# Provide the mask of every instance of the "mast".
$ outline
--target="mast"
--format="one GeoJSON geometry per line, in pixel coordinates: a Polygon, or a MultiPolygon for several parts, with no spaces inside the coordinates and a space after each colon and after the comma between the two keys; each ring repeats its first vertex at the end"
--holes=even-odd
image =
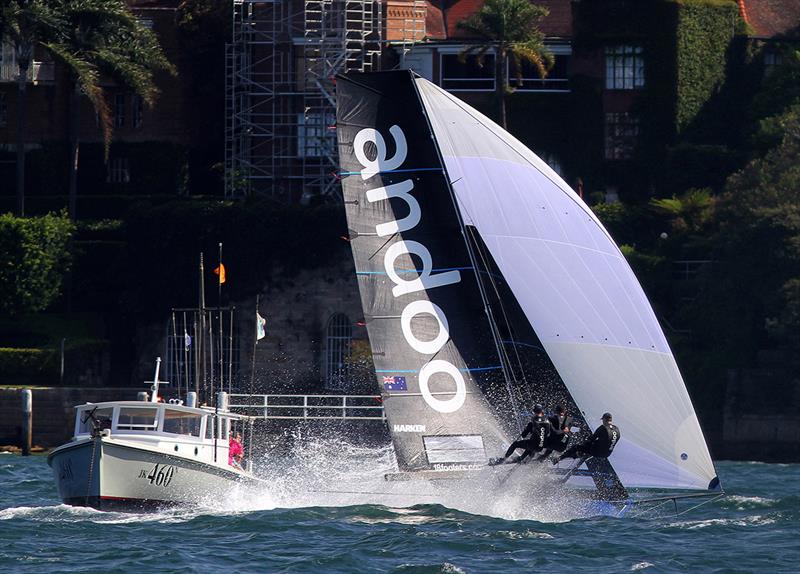
{"type": "Polygon", "coordinates": [[[258,330],[259,304],[260,294],[257,294],[256,297],[255,309],[256,313],[256,328],[254,333],[252,354],[251,361],[250,395],[252,395],[254,391],[255,367],[255,363],[256,347],[258,340],[258,330]]]}
{"type": "Polygon", "coordinates": [[[229,329],[229,341],[228,364],[228,392],[232,394],[233,367],[232,369],[233,344],[233,336],[234,318],[234,314],[235,308],[231,307],[229,310],[229,316],[230,320],[229,329]]]}
{"type": "MultiPolygon", "coordinates": [[[[207,385],[205,363],[205,335],[206,331],[205,312],[204,262],[203,259],[203,251],[200,254],[199,279],[199,323],[197,330],[200,336],[196,338],[196,389],[199,398],[201,396],[199,392],[199,382],[202,378],[203,384],[203,393],[207,393],[207,385]]],[[[200,399],[197,400],[202,403],[200,399]]]]}
{"type": "Polygon", "coordinates": [[[465,243],[486,315],[489,322],[493,340],[496,348],[502,369],[506,387],[514,414],[516,425],[518,430],[522,429],[518,408],[509,377],[509,369],[504,351],[497,330],[497,325],[482,282],[479,275],[478,262],[466,232],[466,227],[459,207],[448,171],[426,109],[415,80],[415,73],[409,72],[414,91],[418,100],[431,136],[438,159],[441,165],[449,195],[455,211],[461,233],[465,243]]]}
{"type": "Polygon", "coordinates": [[[219,355],[218,359],[219,365],[219,386],[220,390],[224,390],[224,371],[223,364],[224,360],[223,353],[224,346],[223,331],[222,308],[221,292],[223,277],[222,250],[223,245],[220,241],[217,248],[219,248],[218,261],[219,266],[218,285],[218,337],[219,355]]]}

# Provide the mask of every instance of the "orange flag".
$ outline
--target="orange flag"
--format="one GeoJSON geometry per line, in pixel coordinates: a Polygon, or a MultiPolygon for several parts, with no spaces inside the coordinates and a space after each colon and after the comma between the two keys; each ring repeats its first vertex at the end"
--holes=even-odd
{"type": "Polygon", "coordinates": [[[224,284],[226,281],[226,274],[224,265],[220,263],[218,267],[214,269],[213,273],[219,276],[219,284],[224,284]]]}

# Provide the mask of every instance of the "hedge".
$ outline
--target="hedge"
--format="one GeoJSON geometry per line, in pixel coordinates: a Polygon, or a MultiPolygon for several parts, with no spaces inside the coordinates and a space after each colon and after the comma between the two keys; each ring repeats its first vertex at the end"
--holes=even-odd
{"type": "MultiPolygon", "coordinates": [[[[52,348],[0,348],[0,372],[2,376],[0,384],[30,384],[41,383],[54,384],[58,382],[60,371],[60,349],[52,348]]],[[[76,381],[81,370],[98,361],[107,350],[109,345],[108,341],[102,340],[87,339],[69,341],[65,347],[65,382],[76,381]]]]}

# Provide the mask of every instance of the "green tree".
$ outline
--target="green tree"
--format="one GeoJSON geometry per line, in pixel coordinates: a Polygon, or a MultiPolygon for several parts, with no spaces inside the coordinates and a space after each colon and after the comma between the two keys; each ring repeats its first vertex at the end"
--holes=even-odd
{"type": "Polygon", "coordinates": [[[53,302],[60,292],[63,276],[69,268],[71,258],[68,247],[75,228],[63,212],[62,214],[30,218],[17,218],[10,214],[0,215],[0,250],[3,254],[3,259],[0,263],[0,313],[15,316],[21,313],[41,311],[53,302]]]}
{"type": "Polygon", "coordinates": [[[174,68],[166,58],[153,31],[146,27],[132,12],[124,0],[53,0],[51,4],[61,20],[57,36],[44,44],[55,58],[68,69],[71,84],[70,113],[70,163],[69,214],[72,219],[76,219],[77,179],[79,152],[80,99],[83,94],[89,99],[98,116],[104,139],[107,159],[112,135],[112,119],[107,100],[107,79],[141,97],[146,104],[151,105],[158,93],[155,81],[155,73],[162,70],[174,73],[174,68]]]}
{"type": "Polygon", "coordinates": [[[719,199],[717,207],[718,234],[716,238],[715,264],[704,295],[697,301],[698,331],[715,342],[715,347],[726,354],[726,368],[751,365],[758,349],[778,348],[792,350],[795,361],[800,362],[800,340],[797,336],[800,283],[800,164],[796,161],[800,153],[800,114],[791,114],[785,120],[784,138],[781,144],[728,179],[725,192],[719,199]]]}
{"type": "Polygon", "coordinates": [[[516,70],[517,81],[521,81],[522,65],[527,62],[535,67],[542,78],[546,77],[554,62],[553,56],[544,45],[544,35],[538,28],[540,21],[550,13],[548,9],[531,3],[529,0],[487,0],[481,10],[465,20],[458,23],[458,27],[477,39],[477,43],[469,45],[459,54],[462,61],[471,53],[477,56],[478,64],[482,66],[487,53],[494,54],[495,87],[500,125],[506,129],[506,96],[514,91],[509,84],[509,64],[516,70]]]}
{"type": "Polygon", "coordinates": [[[649,203],[652,209],[658,213],[669,216],[674,231],[696,233],[702,230],[712,218],[714,205],[714,198],[709,189],[691,189],[680,196],[675,196],[671,198],[651,199],[649,203]]]}
{"type": "Polygon", "coordinates": [[[0,4],[0,42],[8,41],[14,48],[18,70],[17,84],[18,94],[16,149],[16,181],[17,215],[23,217],[25,210],[25,150],[24,139],[26,123],[27,80],[34,49],[39,43],[52,37],[60,22],[50,3],[39,0],[3,0],[0,4]]]}

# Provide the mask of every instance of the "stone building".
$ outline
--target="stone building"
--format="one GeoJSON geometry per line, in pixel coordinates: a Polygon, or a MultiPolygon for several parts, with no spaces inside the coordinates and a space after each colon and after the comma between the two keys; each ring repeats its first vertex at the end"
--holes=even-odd
{"type": "Polygon", "coordinates": [[[255,350],[255,389],[262,392],[285,393],[332,391],[356,394],[374,392],[374,374],[352,257],[344,250],[340,257],[331,261],[328,266],[302,271],[289,279],[281,278],[280,270],[273,270],[259,298],[259,313],[266,320],[265,335],[254,347],[243,345],[242,364],[244,373],[252,363],[255,350]]]}

